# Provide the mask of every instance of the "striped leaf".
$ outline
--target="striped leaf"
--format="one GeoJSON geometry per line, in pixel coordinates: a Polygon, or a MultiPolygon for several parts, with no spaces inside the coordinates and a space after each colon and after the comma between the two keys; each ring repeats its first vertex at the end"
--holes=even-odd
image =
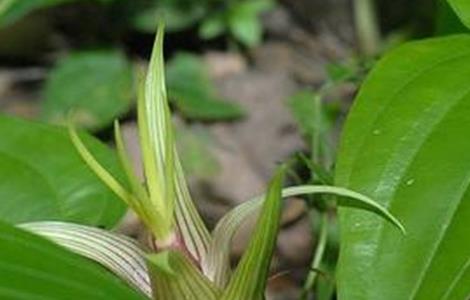
{"type": "Polygon", "coordinates": [[[135,242],[127,237],[96,228],[87,226],[61,222],[35,222],[18,225],[23,229],[42,236],[66,248],[71,251],[95,261],[99,263],[117,275],[132,286],[150,298],[152,294],[145,258],[145,254],[142,249],[137,246],[135,242]]]}
{"type": "MultiPolygon", "coordinates": [[[[213,239],[209,249],[208,256],[207,275],[218,287],[224,287],[229,277],[230,271],[230,249],[232,239],[240,226],[248,217],[259,211],[263,203],[263,197],[261,196],[246,202],[236,207],[222,218],[216,226],[213,232],[213,239]]],[[[305,185],[306,186],[299,186],[286,188],[282,190],[282,198],[310,194],[329,194],[341,197],[338,203],[339,206],[360,208],[374,213],[380,216],[398,228],[400,231],[405,232],[404,228],[398,220],[387,210],[368,197],[350,190],[341,187],[305,185]]]]}
{"type": "Polygon", "coordinates": [[[76,148],[83,159],[102,181],[136,212],[155,237],[157,245],[161,248],[171,245],[177,235],[181,235],[184,245],[196,261],[202,265],[204,271],[207,264],[207,250],[210,240],[210,235],[195,207],[190,196],[179,158],[176,152],[165,84],[163,54],[163,26],[160,26],[156,38],[147,76],[138,91],[138,120],[139,132],[146,182],[144,187],[135,176],[134,171],[125,151],[125,146],[121,136],[118,122],[115,122],[115,135],[119,156],[131,187],[130,191],[124,187],[107,171],[103,168],[84,145],[73,128],[69,127],[70,136],[76,148]]]}
{"type": "Polygon", "coordinates": [[[152,186],[149,187],[150,196],[160,199],[154,201],[169,201],[165,204],[160,205],[168,207],[166,213],[170,213],[175,205],[176,224],[189,251],[196,260],[203,263],[206,259],[206,254],[210,238],[210,235],[195,207],[190,196],[179,158],[176,153],[165,85],[163,53],[163,26],[159,26],[145,85],[145,94],[144,101],[139,103],[139,128],[147,182],[159,182],[166,186],[167,190],[173,187],[170,197],[164,197],[165,193],[156,189],[152,195],[152,186]]]}
{"type": "Polygon", "coordinates": [[[274,251],[277,235],[279,229],[282,204],[281,198],[282,184],[284,173],[284,168],[281,168],[274,177],[271,183],[261,210],[261,213],[256,225],[255,230],[247,249],[242,257],[220,300],[228,300],[249,299],[253,300],[264,299],[264,295],[266,286],[271,259],[274,251]]]}
{"type": "Polygon", "coordinates": [[[56,300],[60,299],[75,300],[91,299],[96,300],[144,300],[148,298],[127,285],[99,265],[75,254],[41,237],[4,223],[0,222],[0,300],[56,300]]]}
{"type": "Polygon", "coordinates": [[[149,255],[147,258],[154,294],[154,299],[161,300],[219,300],[220,292],[197,268],[184,254],[176,251],[165,251],[157,254],[149,255]]]}

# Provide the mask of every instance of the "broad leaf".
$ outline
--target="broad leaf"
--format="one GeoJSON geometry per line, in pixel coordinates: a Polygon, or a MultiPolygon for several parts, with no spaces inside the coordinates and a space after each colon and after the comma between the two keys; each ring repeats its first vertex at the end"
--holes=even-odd
{"type": "Polygon", "coordinates": [[[16,300],[33,299],[57,299],[80,300],[84,299],[103,300],[146,300],[146,297],[129,287],[100,266],[91,262],[56,245],[51,242],[32,234],[0,222],[0,299],[16,300]]]}
{"type": "Polygon", "coordinates": [[[98,228],[70,223],[45,221],[43,222],[37,222],[20,224],[21,228],[44,237],[64,247],[73,252],[93,260],[99,263],[150,298],[152,297],[152,292],[146,264],[144,251],[138,246],[136,242],[125,236],[114,233],[98,228]]]}
{"type": "MultiPolygon", "coordinates": [[[[85,166],[73,147],[65,130],[61,128],[44,124],[25,121],[0,115],[0,193],[0,220],[14,223],[47,220],[61,220],[107,227],[111,227],[118,221],[125,211],[125,207],[85,166]]],[[[116,174],[120,174],[114,154],[105,146],[89,136],[82,134],[84,141],[96,154],[99,160],[116,174]]]]}
{"type": "Polygon", "coordinates": [[[460,18],[463,24],[470,28],[470,2],[467,0],[448,0],[449,3],[455,11],[460,18]]]}
{"type": "Polygon", "coordinates": [[[362,87],[347,121],[342,137],[336,176],[336,183],[368,195],[386,207],[404,223],[408,235],[403,236],[385,224],[383,220],[372,218],[368,214],[344,208],[340,209],[341,247],[338,276],[339,298],[348,300],[363,299],[416,299],[465,300],[470,296],[470,240],[467,235],[470,224],[470,141],[468,134],[470,127],[470,91],[468,78],[470,78],[470,35],[461,35],[410,43],[395,50],[383,58],[373,70],[362,87]]]}
{"type": "Polygon", "coordinates": [[[114,119],[128,110],[131,104],[132,88],[132,68],[121,52],[101,50],[75,53],[61,60],[55,68],[50,73],[46,82],[42,110],[42,118],[49,121],[62,122],[70,115],[77,124],[96,129],[110,124],[114,119]]]}
{"type": "Polygon", "coordinates": [[[186,117],[195,119],[206,120],[221,120],[237,118],[243,116],[243,110],[234,103],[218,99],[214,86],[209,77],[206,67],[201,59],[196,56],[185,53],[179,53],[168,63],[167,72],[168,86],[170,99],[174,102],[176,106],[186,117]]]}

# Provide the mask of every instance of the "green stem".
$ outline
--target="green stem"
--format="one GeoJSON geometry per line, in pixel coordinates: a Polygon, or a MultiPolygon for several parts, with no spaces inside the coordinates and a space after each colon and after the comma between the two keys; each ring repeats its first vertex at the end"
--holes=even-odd
{"type": "Polygon", "coordinates": [[[354,12],[356,32],[357,37],[361,53],[366,56],[372,56],[378,53],[380,45],[380,34],[378,26],[374,0],[354,0],[354,12]]]}
{"type": "Polygon", "coordinates": [[[306,300],[309,293],[312,289],[315,283],[315,281],[318,275],[318,270],[324,255],[328,238],[328,217],[326,212],[323,212],[321,216],[320,231],[319,239],[316,247],[315,254],[310,266],[310,270],[308,274],[307,278],[304,284],[301,296],[301,300],[306,300]]]}
{"type": "MultiPolygon", "coordinates": [[[[322,98],[320,94],[316,94],[314,98],[313,104],[315,108],[314,111],[316,115],[314,119],[317,123],[315,127],[316,127],[312,135],[311,146],[311,160],[318,163],[320,161],[321,157],[321,137],[322,133],[320,129],[321,128],[322,116],[322,109],[323,111],[322,102],[322,98]]],[[[313,180],[314,175],[313,170],[311,175],[312,179],[313,180]]]]}

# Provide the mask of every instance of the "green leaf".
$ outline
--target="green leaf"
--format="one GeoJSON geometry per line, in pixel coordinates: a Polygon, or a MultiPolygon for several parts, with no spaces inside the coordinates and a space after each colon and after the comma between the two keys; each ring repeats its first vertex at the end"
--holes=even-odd
{"type": "Polygon", "coordinates": [[[176,106],[186,117],[195,119],[212,121],[215,120],[224,120],[238,118],[242,116],[244,112],[239,106],[234,103],[218,99],[216,95],[215,88],[201,59],[194,55],[186,53],[179,53],[168,63],[167,70],[168,86],[170,98],[176,106]]]}
{"type": "Polygon", "coordinates": [[[468,81],[470,77],[470,35],[459,35],[443,38],[426,40],[407,44],[389,53],[378,63],[361,88],[348,119],[342,137],[336,176],[336,184],[356,190],[375,199],[403,222],[407,230],[407,236],[402,236],[379,220],[364,213],[344,208],[340,209],[341,247],[338,276],[339,298],[351,300],[360,299],[441,299],[467,299],[470,294],[470,274],[468,229],[470,225],[470,194],[468,189],[470,174],[470,141],[468,137],[470,126],[470,91],[468,81]]]}
{"type": "Polygon", "coordinates": [[[436,35],[446,35],[458,33],[467,33],[469,29],[465,26],[452,8],[447,0],[438,0],[437,3],[436,28],[436,35]]]}
{"type": "Polygon", "coordinates": [[[9,25],[13,23],[17,20],[26,15],[30,12],[36,9],[51,6],[57,5],[63,3],[73,1],[71,0],[32,0],[28,1],[14,0],[3,0],[0,4],[0,26],[4,26],[9,25]]]}
{"type": "Polygon", "coordinates": [[[143,295],[129,287],[100,266],[89,261],[58,246],[47,240],[0,222],[0,298],[11,300],[38,299],[61,299],[80,300],[84,299],[123,300],[147,300],[143,295]]]}
{"type": "MultiPolygon", "coordinates": [[[[230,263],[229,258],[231,242],[233,237],[242,223],[250,216],[258,211],[263,203],[263,196],[247,201],[233,209],[220,220],[213,231],[213,239],[208,252],[207,275],[217,286],[224,287],[230,272],[230,263]]],[[[358,208],[366,210],[376,214],[391,223],[404,234],[405,230],[401,223],[385,209],[369,198],[363,195],[341,187],[327,186],[306,185],[284,188],[282,191],[282,198],[302,195],[315,194],[329,194],[339,196],[338,205],[348,207],[358,208]]],[[[314,200],[321,198],[313,198],[314,200]]]]}
{"type": "Polygon", "coordinates": [[[216,37],[222,34],[226,29],[226,25],[224,22],[224,16],[221,12],[212,16],[206,17],[202,23],[199,28],[199,36],[204,39],[211,39],[216,37]]]}
{"type": "Polygon", "coordinates": [[[148,263],[154,294],[154,299],[177,300],[193,299],[194,300],[219,300],[220,292],[197,268],[185,255],[175,251],[166,251],[148,256],[148,263]]]}
{"type": "Polygon", "coordinates": [[[470,2],[466,0],[447,0],[452,7],[460,18],[463,24],[469,28],[470,28],[470,2]]]}
{"type": "MultiPolygon", "coordinates": [[[[2,0],[0,3],[0,27],[10,25],[19,19],[25,16],[31,12],[38,9],[51,7],[76,1],[78,0],[26,0],[2,0]]],[[[115,0],[93,0],[96,2],[107,3],[115,0]]]]}
{"type": "Polygon", "coordinates": [[[257,46],[261,41],[263,30],[259,14],[264,11],[269,10],[272,6],[272,2],[268,0],[250,0],[236,3],[229,13],[228,21],[228,25],[234,37],[246,46],[251,47],[257,46]]]}
{"type": "Polygon", "coordinates": [[[221,300],[253,299],[252,300],[264,299],[265,292],[271,260],[274,252],[277,236],[280,225],[280,220],[282,204],[281,191],[284,177],[285,167],[281,167],[270,183],[262,208],[249,244],[230,280],[227,287],[222,295],[221,300]]]}
{"type": "Polygon", "coordinates": [[[173,226],[173,214],[175,214],[176,225],[187,248],[195,260],[202,262],[206,260],[206,253],[210,237],[209,233],[195,207],[190,195],[178,155],[175,150],[173,131],[167,99],[165,83],[163,56],[163,26],[159,26],[145,85],[145,97],[139,97],[139,129],[141,144],[141,148],[143,152],[145,172],[149,190],[150,197],[155,197],[154,201],[161,201],[166,207],[167,213],[172,212],[166,216],[173,226]],[[161,183],[170,194],[162,194],[163,187],[157,187],[161,183]]]}
{"type": "Polygon", "coordinates": [[[136,242],[123,235],[92,227],[70,223],[45,221],[43,222],[37,222],[20,224],[19,227],[48,239],[59,245],[64,247],[73,252],[95,261],[99,263],[144,294],[151,298],[152,292],[145,259],[145,254],[136,242]]]}
{"type": "MultiPolygon", "coordinates": [[[[159,22],[164,22],[168,32],[180,31],[192,26],[204,17],[207,11],[207,7],[200,1],[182,3],[178,3],[178,1],[147,1],[146,5],[139,7],[138,11],[133,18],[133,24],[135,28],[143,32],[154,33],[159,22]]],[[[139,3],[136,4],[132,3],[133,7],[139,3]]]]}
{"type": "MultiPolygon", "coordinates": [[[[124,213],[125,207],[87,168],[73,147],[65,129],[40,123],[30,122],[10,117],[0,115],[0,193],[0,219],[4,221],[14,223],[47,220],[60,220],[102,226],[108,228],[116,224],[124,213]]],[[[99,160],[115,174],[122,178],[114,153],[96,140],[83,133],[82,138],[87,146],[95,152],[99,160]]]]}
{"type": "Polygon", "coordinates": [[[115,51],[97,51],[77,52],[61,60],[49,75],[45,87],[41,118],[45,120],[62,123],[69,117],[69,111],[74,112],[71,116],[74,122],[89,128],[96,129],[110,124],[114,119],[127,111],[131,105],[132,93],[132,68],[122,53],[115,51]]]}

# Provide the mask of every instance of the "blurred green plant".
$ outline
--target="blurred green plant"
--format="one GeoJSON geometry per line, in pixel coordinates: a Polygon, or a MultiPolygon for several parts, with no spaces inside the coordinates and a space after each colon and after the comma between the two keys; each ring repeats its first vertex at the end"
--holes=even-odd
{"type": "Polygon", "coordinates": [[[243,109],[238,105],[234,103],[219,99],[216,95],[215,87],[210,78],[204,62],[198,56],[187,53],[179,53],[168,63],[166,76],[168,83],[169,97],[179,111],[187,118],[207,121],[226,120],[235,119],[244,115],[243,109]]]}
{"type": "Polygon", "coordinates": [[[274,7],[274,0],[199,0],[195,1],[189,0],[124,0],[118,1],[112,0],[4,0],[0,4],[0,27],[4,27],[12,24],[21,18],[36,10],[57,6],[69,3],[78,2],[86,3],[91,1],[101,5],[106,5],[120,13],[120,19],[127,22],[126,26],[144,32],[153,33],[159,22],[164,21],[167,25],[169,31],[180,31],[192,27],[199,27],[199,36],[204,39],[211,39],[223,35],[228,35],[229,39],[240,43],[247,47],[257,46],[261,40],[263,31],[260,17],[261,13],[274,7]]]}
{"type": "MultiPolygon", "coordinates": [[[[84,0],[18,0],[2,0],[0,3],[0,27],[11,25],[13,23],[35,10],[51,7],[59,5],[84,0]]],[[[112,2],[116,0],[86,0],[88,1],[92,1],[103,4],[112,2]]]]}
{"type": "Polygon", "coordinates": [[[211,39],[224,34],[228,34],[235,40],[241,42],[244,46],[251,47],[257,46],[261,42],[263,30],[260,18],[260,14],[270,9],[274,6],[274,2],[271,0],[241,0],[237,1],[227,1],[225,8],[211,13],[204,19],[199,29],[200,36],[205,39],[211,39]]]}
{"type": "Polygon", "coordinates": [[[108,125],[116,118],[129,110],[132,98],[133,72],[131,65],[122,53],[113,50],[76,52],[59,61],[49,74],[44,88],[42,105],[41,118],[54,123],[64,123],[67,117],[72,116],[74,123],[90,129],[98,129],[108,125]],[[74,114],[69,114],[72,108],[74,114]]]}
{"type": "Polygon", "coordinates": [[[172,32],[183,30],[189,27],[197,25],[202,19],[206,17],[214,3],[221,2],[218,0],[139,0],[135,1],[126,1],[130,3],[124,5],[133,6],[133,15],[131,19],[134,27],[139,30],[144,32],[153,33],[159,22],[164,21],[166,25],[167,31],[172,32]]]}

